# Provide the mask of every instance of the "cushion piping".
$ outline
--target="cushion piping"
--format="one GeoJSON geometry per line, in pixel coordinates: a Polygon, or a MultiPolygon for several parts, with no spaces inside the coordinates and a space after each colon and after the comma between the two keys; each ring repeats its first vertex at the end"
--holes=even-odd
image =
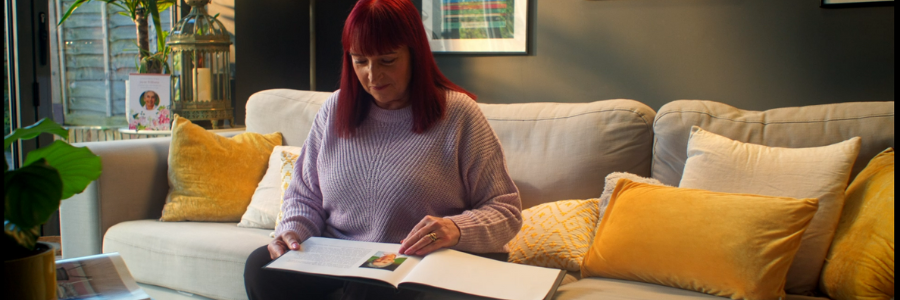
{"type": "Polygon", "coordinates": [[[688,113],[703,114],[715,119],[746,123],[753,123],[765,125],[774,124],[792,124],[815,123],[838,121],[842,121],[857,120],[873,118],[894,117],[894,113],[886,114],[877,114],[864,116],[816,120],[792,121],[763,121],[739,120],[718,116],[708,112],[700,111],[672,111],[670,112],[665,112],[657,116],[654,126],[664,117],[674,113],[688,113]]]}

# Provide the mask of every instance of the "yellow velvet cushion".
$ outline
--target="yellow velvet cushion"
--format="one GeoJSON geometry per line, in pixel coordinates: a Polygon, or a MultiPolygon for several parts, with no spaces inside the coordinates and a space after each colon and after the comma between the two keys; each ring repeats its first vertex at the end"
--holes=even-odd
{"type": "Polygon", "coordinates": [[[870,300],[894,298],[894,236],[895,232],[894,227],[894,150],[889,148],[871,160],[867,166],[854,180],[847,189],[847,195],[839,225],[822,274],[821,289],[835,300],[854,299],[870,300]]]}
{"type": "Polygon", "coordinates": [[[258,184],[266,171],[268,159],[274,147],[282,143],[281,133],[262,134],[254,133],[244,133],[228,138],[210,132],[177,115],[173,121],[172,138],[169,150],[168,165],[168,174],[170,188],[160,221],[201,221],[238,222],[245,211],[258,184]]]}
{"type": "Polygon", "coordinates": [[[788,270],[801,242],[801,237],[818,207],[818,200],[722,193],[651,185],[620,179],[581,269],[583,277],[595,276],[653,283],[735,299],[779,299],[785,296],[784,289],[788,270]]]}
{"type": "Polygon", "coordinates": [[[508,243],[509,253],[509,262],[570,270],[579,271],[585,254],[593,237],[599,215],[598,200],[588,200],[565,200],[541,204],[522,211],[523,221],[522,228],[515,238],[508,243]]]}

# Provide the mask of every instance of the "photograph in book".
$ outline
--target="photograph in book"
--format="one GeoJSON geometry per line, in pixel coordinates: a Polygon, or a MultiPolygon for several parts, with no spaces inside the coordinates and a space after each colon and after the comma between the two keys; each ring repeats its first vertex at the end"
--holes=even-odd
{"type": "Polygon", "coordinates": [[[397,269],[407,258],[406,256],[397,256],[399,254],[380,251],[378,251],[375,255],[371,256],[367,261],[360,266],[362,268],[371,268],[389,271],[393,271],[397,269]]]}
{"type": "Polygon", "coordinates": [[[160,74],[130,74],[129,79],[126,83],[126,119],[129,130],[143,130],[166,131],[171,130],[171,79],[170,75],[160,74]]]}
{"type": "Polygon", "coordinates": [[[56,261],[57,298],[62,300],[69,299],[151,299],[148,295],[139,287],[125,266],[124,260],[116,253],[111,253],[56,261]]]}
{"type": "Polygon", "coordinates": [[[317,237],[311,237],[302,243],[299,251],[290,250],[264,267],[268,269],[340,278],[348,280],[379,284],[387,284],[395,288],[444,293],[458,293],[500,299],[551,299],[565,274],[564,270],[524,265],[495,260],[451,249],[441,249],[424,256],[408,256],[398,255],[401,244],[363,242],[317,237]]]}

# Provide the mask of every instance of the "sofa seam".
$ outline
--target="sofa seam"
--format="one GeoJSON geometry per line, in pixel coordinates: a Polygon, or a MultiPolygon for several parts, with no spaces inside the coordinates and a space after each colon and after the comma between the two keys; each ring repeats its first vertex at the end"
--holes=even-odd
{"type": "MultiPolygon", "coordinates": [[[[298,99],[290,97],[288,97],[278,94],[266,94],[266,96],[271,97],[278,97],[282,99],[298,100],[298,99]]],[[[313,103],[312,97],[306,97],[305,99],[301,99],[300,101],[306,103],[313,103]]]]}
{"type": "Polygon", "coordinates": [[[128,243],[118,239],[114,238],[107,238],[111,241],[126,245],[132,247],[137,248],[151,252],[155,252],[168,255],[172,255],[185,258],[202,259],[213,261],[225,262],[238,263],[243,263],[238,261],[233,261],[222,259],[215,259],[207,257],[199,256],[190,256],[178,254],[172,252],[160,251],[137,245],[132,243],[128,243]]]}
{"type": "Polygon", "coordinates": [[[644,123],[646,125],[651,126],[646,119],[646,115],[636,111],[627,109],[615,108],[613,109],[605,109],[593,111],[586,112],[568,116],[536,119],[509,119],[487,118],[490,121],[506,121],[517,122],[540,121],[549,121],[566,119],[583,116],[585,115],[609,112],[626,112],[631,113],[638,116],[644,123]]]}
{"type": "Polygon", "coordinates": [[[871,118],[894,117],[894,113],[888,114],[873,114],[864,116],[829,119],[794,121],[770,121],[772,122],[761,121],[739,120],[718,116],[708,112],[700,111],[671,111],[658,114],[654,122],[654,126],[663,118],[671,114],[680,113],[688,113],[703,114],[715,119],[744,123],[749,123],[765,125],[776,124],[792,124],[815,123],[838,121],[858,120],[871,118]]]}

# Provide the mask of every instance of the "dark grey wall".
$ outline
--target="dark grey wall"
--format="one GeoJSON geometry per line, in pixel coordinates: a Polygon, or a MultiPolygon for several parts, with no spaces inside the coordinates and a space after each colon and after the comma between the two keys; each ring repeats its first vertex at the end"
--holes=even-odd
{"type": "Polygon", "coordinates": [[[656,109],[668,102],[677,99],[700,99],[720,101],[743,109],[761,110],[772,108],[852,101],[894,101],[894,7],[824,9],[819,7],[820,0],[615,0],[595,1],[573,0],[531,0],[530,54],[522,56],[481,56],[438,54],[437,59],[442,70],[451,80],[477,94],[482,103],[553,102],[582,102],[618,98],[636,99],[656,109]]]}

